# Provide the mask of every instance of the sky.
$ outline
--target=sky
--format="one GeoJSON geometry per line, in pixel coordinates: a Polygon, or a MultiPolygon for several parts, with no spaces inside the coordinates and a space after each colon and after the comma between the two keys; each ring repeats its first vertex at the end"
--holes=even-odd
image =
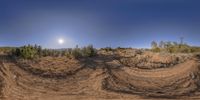
{"type": "Polygon", "coordinates": [[[96,48],[107,47],[122,47],[145,48],[149,48],[152,41],[180,41],[180,37],[184,37],[184,41],[191,45],[200,46],[200,0],[0,0],[0,46],[20,46],[28,44],[37,44],[42,46],[45,48],[68,48],[75,47],[75,45],[84,46],[92,43],[96,48]],[[58,43],[59,39],[65,40],[63,44],[58,43]]]}

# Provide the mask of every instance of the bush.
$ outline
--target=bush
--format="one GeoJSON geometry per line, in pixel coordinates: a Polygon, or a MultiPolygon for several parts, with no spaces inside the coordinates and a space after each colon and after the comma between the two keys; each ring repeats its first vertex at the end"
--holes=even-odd
{"type": "Polygon", "coordinates": [[[18,48],[16,48],[13,52],[14,55],[18,57],[20,57],[26,59],[32,59],[36,57],[37,57],[38,52],[37,49],[32,46],[28,45],[29,46],[25,46],[18,48]]]}
{"type": "Polygon", "coordinates": [[[157,48],[153,48],[152,51],[155,52],[160,52],[161,51],[160,48],[156,47],[157,48]]]}
{"type": "Polygon", "coordinates": [[[107,52],[112,51],[114,50],[110,47],[105,47],[107,48],[101,48],[101,50],[105,50],[107,52]]]}
{"type": "Polygon", "coordinates": [[[82,57],[81,51],[80,48],[76,48],[72,50],[72,55],[74,58],[78,58],[82,57]]]}
{"type": "Polygon", "coordinates": [[[94,46],[90,45],[86,47],[83,47],[82,52],[82,56],[87,57],[91,57],[96,55],[96,50],[92,47],[94,46]]]}
{"type": "Polygon", "coordinates": [[[92,45],[88,45],[88,46],[81,48],[76,47],[76,48],[72,50],[72,56],[76,58],[85,57],[92,57],[96,55],[97,53],[96,49],[95,48],[94,49],[92,45]]]}
{"type": "Polygon", "coordinates": [[[13,47],[0,47],[0,53],[10,54],[11,53],[13,49],[16,49],[13,47]]]}

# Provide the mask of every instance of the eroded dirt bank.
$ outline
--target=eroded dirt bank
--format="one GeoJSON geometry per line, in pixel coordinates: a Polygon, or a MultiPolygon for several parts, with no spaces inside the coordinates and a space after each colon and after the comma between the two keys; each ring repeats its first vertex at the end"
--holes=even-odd
{"type": "Polygon", "coordinates": [[[15,60],[6,55],[0,55],[0,100],[55,100],[78,99],[129,99],[133,100],[144,99],[175,99],[200,99],[200,94],[199,90],[200,84],[200,58],[197,56],[187,56],[183,55],[175,56],[162,56],[158,54],[144,53],[134,51],[130,53],[135,55],[125,54],[130,51],[125,51],[123,52],[117,52],[109,54],[103,54],[93,58],[88,58],[76,60],[74,59],[68,59],[64,57],[59,57],[55,58],[49,57],[42,58],[39,60],[33,62],[31,61],[21,61],[15,60]]]}

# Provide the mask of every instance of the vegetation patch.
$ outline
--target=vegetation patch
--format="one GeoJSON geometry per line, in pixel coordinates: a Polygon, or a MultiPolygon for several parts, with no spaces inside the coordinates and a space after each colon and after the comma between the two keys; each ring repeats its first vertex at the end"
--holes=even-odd
{"type": "Polygon", "coordinates": [[[154,41],[152,41],[151,46],[151,48],[152,46],[151,51],[156,52],[161,52],[176,53],[193,53],[200,52],[200,47],[191,46],[186,43],[184,43],[180,42],[180,43],[168,41],[167,42],[161,41],[159,42],[161,43],[158,43],[154,41]]]}
{"type": "Polygon", "coordinates": [[[97,55],[97,50],[91,45],[86,46],[82,48],[78,48],[78,46],[76,46],[76,48],[60,49],[42,49],[42,47],[37,45],[31,46],[33,45],[27,45],[29,46],[25,46],[17,48],[12,49],[12,51],[11,55],[17,57],[25,59],[32,59],[41,57],[45,57],[49,56],[54,57],[60,57],[65,56],[70,58],[71,57],[75,58],[86,57],[92,57],[97,55]]]}

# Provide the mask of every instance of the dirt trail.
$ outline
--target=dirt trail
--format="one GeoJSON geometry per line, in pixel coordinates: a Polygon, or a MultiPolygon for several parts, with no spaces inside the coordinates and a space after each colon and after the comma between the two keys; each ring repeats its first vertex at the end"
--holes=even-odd
{"type": "Polygon", "coordinates": [[[76,68],[81,68],[77,71],[62,68],[62,71],[58,71],[57,73],[47,72],[43,71],[39,73],[32,73],[32,71],[39,71],[34,67],[28,68],[24,68],[18,64],[6,55],[1,55],[0,60],[0,100],[62,100],[71,99],[88,99],[92,100],[97,99],[122,99],[120,100],[129,99],[153,99],[157,98],[162,99],[174,98],[195,99],[200,98],[199,87],[200,83],[199,70],[199,59],[195,58],[169,68],[150,70],[140,69],[127,67],[119,62],[118,60],[113,57],[98,57],[90,59],[83,61],[85,63],[84,66],[76,67],[81,64],[73,65],[71,69],[76,68]],[[63,78],[58,78],[61,74],[63,78]],[[74,74],[65,74],[70,72],[74,74]]]}

